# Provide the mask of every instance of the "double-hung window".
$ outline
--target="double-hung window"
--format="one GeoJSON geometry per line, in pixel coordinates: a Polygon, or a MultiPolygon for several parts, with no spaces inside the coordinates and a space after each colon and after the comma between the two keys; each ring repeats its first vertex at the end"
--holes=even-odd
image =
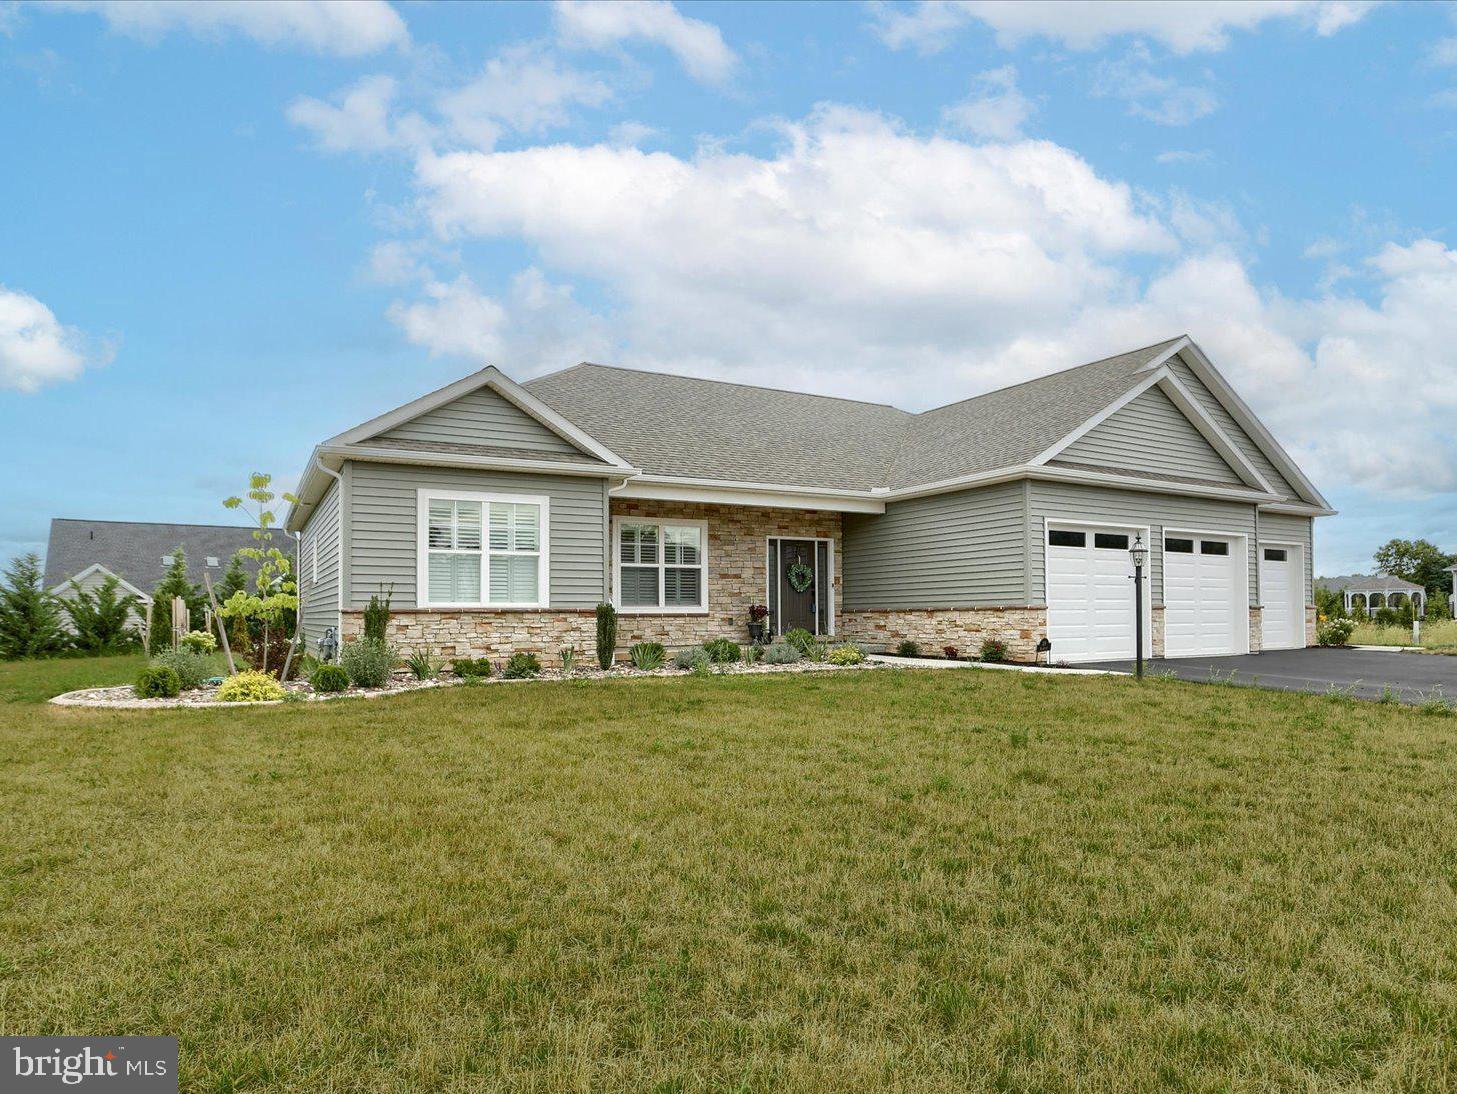
{"type": "Polygon", "coordinates": [[[615,521],[616,589],[618,606],[624,610],[644,612],[707,611],[707,524],[700,521],[668,521],[634,518],[619,518],[615,521]]]}
{"type": "Polygon", "coordinates": [[[546,607],[548,600],[548,498],[421,490],[418,601],[421,606],[546,607]]]}

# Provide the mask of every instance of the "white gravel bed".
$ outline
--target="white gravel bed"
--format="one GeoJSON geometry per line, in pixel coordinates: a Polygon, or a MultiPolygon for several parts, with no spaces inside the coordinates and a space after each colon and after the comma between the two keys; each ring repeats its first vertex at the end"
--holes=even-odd
{"type": "MultiPolygon", "coordinates": [[[[307,681],[292,681],[282,686],[300,697],[295,700],[276,700],[248,703],[220,703],[215,699],[217,687],[210,685],[184,692],[175,698],[138,698],[132,685],[81,689],[53,697],[48,702],[58,706],[118,709],[217,708],[280,705],[290,702],[321,702],[351,698],[378,698],[428,689],[463,685],[467,681],[450,673],[423,682],[404,672],[396,672],[389,686],[375,689],[350,688],[338,693],[315,693],[307,681]]],[[[557,668],[546,668],[536,677],[506,679],[498,674],[471,680],[472,687],[550,681],[692,676],[692,672],[671,667],[647,671],[620,662],[610,670],[603,671],[595,665],[578,667],[568,674],[557,668]]],[[[824,672],[873,669],[880,666],[868,660],[858,665],[838,666],[820,662],[800,662],[778,665],[736,663],[712,666],[713,675],[734,675],[824,672]]]]}

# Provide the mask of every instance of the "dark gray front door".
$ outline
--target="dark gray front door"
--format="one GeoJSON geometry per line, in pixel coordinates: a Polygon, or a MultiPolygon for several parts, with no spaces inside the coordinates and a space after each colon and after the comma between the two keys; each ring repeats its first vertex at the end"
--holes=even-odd
{"type": "Polygon", "coordinates": [[[815,634],[817,628],[817,574],[816,543],[811,540],[786,540],[779,541],[779,582],[778,593],[779,609],[775,632],[781,634],[796,628],[803,628],[815,634]],[[804,591],[797,591],[790,577],[790,571],[796,562],[801,563],[813,576],[804,591]]]}

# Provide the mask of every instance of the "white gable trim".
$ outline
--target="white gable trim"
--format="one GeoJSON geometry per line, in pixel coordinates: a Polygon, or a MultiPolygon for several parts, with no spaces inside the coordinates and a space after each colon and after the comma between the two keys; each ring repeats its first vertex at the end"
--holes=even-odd
{"type": "Polygon", "coordinates": [[[1150,369],[1163,365],[1175,355],[1182,354],[1185,362],[1283,476],[1294,486],[1305,502],[1322,511],[1319,515],[1331,515],[1336,512],[1313,484],[1193,340],[1185,335],[1144,369],[1150,369]]]}
{"type": "Polygon", "coordinates": [[[79,583],[93,574],[99,573],[107,577],[112,577],[116,579],[121,589],[146,601],[150,601],[152,597],[116,574],[100,563],[95,563],[73,576],[61,582],[50,590],[51,595],[59,596],[68,591],[72,582],[79,583]]]}
{"type": "Polygon", "coordinates": [[[628,468],[628,463],[532,395],[494,366],[488,367],[326,440],[321,447],[358,444],[481,388],[488,388],[573,445],[615,467],[628,468]]]}
{"type": "Polygon", "coordinates": [[[1168,368],[1161,366],[1133,388],[1031,461],[1031,466],[1042,466],[1155,386],[1160,389],[1247,485],[1268,494],[1275,493],[1270,484],[1240,451],[1237,446],[1199,404],[1195,398],[1168,368]]]}

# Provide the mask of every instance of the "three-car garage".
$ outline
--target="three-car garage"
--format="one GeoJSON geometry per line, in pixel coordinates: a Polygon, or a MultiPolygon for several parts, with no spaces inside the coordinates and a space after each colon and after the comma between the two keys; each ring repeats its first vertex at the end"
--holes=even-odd
{"type": "Polygon", "coordinates": [[[1249,652],[1249,537],[1236,533],[1152,525],[1123,525],[1072,520],[1047,520],[1044,529],[1048,633],[1053,660],[1069,662],[1109,660],[1132,656],[1135,644],[1134,570],[1131,549],[1136,540],[1150,547],[1144,578],[1144,654],[1152,655],[1154,604],[1161,606],[1165,657],[1237,654],[1249,652]]]}

